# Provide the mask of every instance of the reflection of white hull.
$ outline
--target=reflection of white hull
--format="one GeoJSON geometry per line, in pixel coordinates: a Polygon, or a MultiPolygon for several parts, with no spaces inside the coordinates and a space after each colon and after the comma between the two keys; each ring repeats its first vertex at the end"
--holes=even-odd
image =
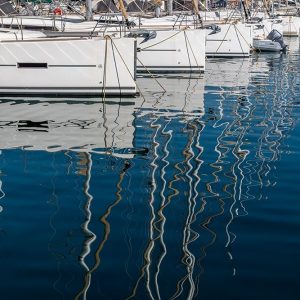
{"type": "Polygon", "coordinates": [[[248,87],[250,79],[250,75],[251,75],[249,71],[250,67],[250,58],[242,58],[231,60],[233,59],[225,59],[218,58],[214,59],[207,59],[207,67],[204,78],[205,78],[205,85],[208,86],[218,87],[225,88],[223,87],[229,88],[233,88],[248,87]]]}
{"type": "Polygon", "coordinates": [[[134,78],[135,56],[135,43],[134,39],[127,38],[117,39],[108,39],[96,38],[90,39],[47,39],[16,41],[4,41],[0,42],[0,94],[56,94],[63,95],[67,94],[84,95],[98,95],[102,94],[109,95],[135,95],[136,89],[134,78]]]}
{"type": "Polygon", "coordinates": [[[205,82],[203,78],[175,78],[171,79],[167,78],[160,78],[159,81],[167,92],[165,93],[161,93],[161,88],[154,82],[156,81],[146,78],[138,78],[138,83],[145,97],[143,104],[139,112],[138,116],[155,113],[156,116],[166,117],[175,116],[181,117],[187,119],[198,117],[204,115],[204,84],[205,82]]]}
{"type": "Polygon", "coordinates": [[[247,57],[250,55],[251,35],[251,28],[243,24],[218,24],[222,31],[212,34],[208,34],[212,31],[207,28],[206,45],[206,57],[247,57]]]}
{"type": "Polygon", "coordinates": [[[129,156],[133,147],[134,129],[134,108],[137,103],[129,101],[125,105],[113,103],[105,105],[105,113],[102,110],[104,103],[91,103],[87,104],[79,103],[37,103],[31,104],[24,102],[14,102],[0,102],[0,133],[1,137],[0,144],[0,149],[4,149],[19,148],[29,150],[62,151],[60,150],[84,151],[102,153],[108,151],[120,156],[126,152],[129,156]]]}
{"type": "Polygon", "coordinates": [[[274,42],[270,40],[266,39],[253,39],[253,47],[255,50],[262,51],[274,51],[274,52],[283,50],[281,46],[278,42],[274,42]]]}
{"type": "Polygon", "coordinates": [[[203,30],[192,29],[190,30],[156,30],[157,36],[153,39],[151,39],[146,42],[142,43],[143,38],[138,39],[137,72],[148,73],[149,70],[152,73],[203,73],[205,68],[205,34],[203,30]]]}

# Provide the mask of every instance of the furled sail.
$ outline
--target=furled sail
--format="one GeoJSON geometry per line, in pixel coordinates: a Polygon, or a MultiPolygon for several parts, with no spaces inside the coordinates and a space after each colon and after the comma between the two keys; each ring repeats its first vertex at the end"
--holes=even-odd
{"type": "MultiPolygon", "coordinates": [[[[157,0],[146,1],[140,0],[123,0],[123,2],[127,12],[144,12],[150,9],[154,10],[153,9],[157,0]]],[[[120,10],[119,0],[93,0],[93,10],[96,12],[104,12],[108,13],[119,12],[120,10]]]]}

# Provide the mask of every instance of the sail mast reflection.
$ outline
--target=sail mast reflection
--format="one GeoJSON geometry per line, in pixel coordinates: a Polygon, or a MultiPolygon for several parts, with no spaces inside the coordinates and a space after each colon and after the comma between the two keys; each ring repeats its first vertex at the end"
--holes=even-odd
{"type": "MultiPolygon", "coordinates": [[[[160,299],[165,296],[161,295],[162,288],[160,284],[160,274],[162,265],[168,254],[168,249],[165,239],[169,234],[166,230],[168,222],[166,211],[171,209],[170,205],[175,198],[186,198],[187,211],[182,231],[183,237],[181,248],[183,252],[183,256],[181,260],[185,266],[186,270],[186,274],[177,284],[177,286],[188,280],[190,286],[189,290],[189,298],[193,297],[195,290],[195,286],[193,276],[193,272],[195,259],[193,259],[194,255],[188,246],[198,238],[198,234],[191,228],[191,224],[195,221],[195,212],[196,200],[198,196],[197,186],[200,180],[198,173],[201,163],[200,156],[202,149],[199,144],[199,138],[202,128],[202,124],[197,120],[202,116],[203,110],[201,95],[198,99],[195,93],[199,88],[199,81],[188,80],[184,98],[179,98],[172,102],[167,102],[164,97],[159,98],[151,108],[151,119],[150,128],[153,129],[152,142],[152,149],[153,157],[150,164],[152,170],[151,177],[151,190],[149,204],[150,215],[149,226],[149,239],[144,252],[144,264],[141,269],[139,278],[137,280],[132,293],[127,299],[131,299],[137,296],[138,288],[141,284],[142,279],[144,279],[148,297],[152,299],[160,299]],[[182,150],[176,149],[176,153],[181,153],[184,158],[182,162],[170,163],[174,160],[173,153],[169,148],[174,147],[174,138],[173,131],[174,125],[179,125],[184,127],[183,131],[186,136],[187,140],[186,144],[182,150]],[[188,187],[187,196],[175,186],[181,182],[187,182],[188,187]],[[201,104],[201,110],[198,108],[201,104]]],[[[141,112],[141,116],[147,116],[147,103],[145,103],[141,112]]],[[[176,298],[180,295],[173,295],[176,298]]]]}
{"type": "MultiPolygon", "coordinates": [[[[2,181],[0,178],[0,202],[5,196],[5,194],[2,187],[2,181]]],[[[3,207],[0,203],[0,214],[3,210],[3,207]]],[[[0,168],[0,177],[2,174],[2,172],[0,168]]],[[[0,155],[2,155],[2,151],[0,149],[0,155]]]]}
{"type": "Polygon", "coordinates": [[[86,271],[84,290],[82,294],[83,299],[86,299],[86,294],[91,282],[91,274],[90,269],[85,261],[87,257],[91,251],[91,247],[92,243],[96,240],[96,234],[89,229],[89,225],[91,221],[91,215],[92,217],[91,209],[91,205],[93,198],[89,191],[90,187],[92,164],[91,154],[87,152],[88,153],[83,153],[85,157],[86,161],[86,172],[85,176],[86,176],[84,184],[84,193],[86,197],[86,202],[84,206],[85,221],[82,225],[82,229],[85,237],[86,237],[83,244],[83,248],[80,256],[79,261],[86,271]]]}
{"type": "MultiPolygon", "coordinates": [[[[104,232],[102,240],[101,239],[99,243],[94,254],[95,263],[89,268],[85,263],[83,264],[86,270],[84,278],[84,284],[82,289],[77,294],[74,299],[80,299],[82,296],[84,300],[85,299],[90,286],[92,274],[99,268],[101,261],[100,255],[105,245],[109,238],[111,230],[111,227],[108,219],[112,212],[113,208],[121,202],[122,198],[122,183],[126,174],[126,172],[130,166],[130,163],[126,160],[123,168],[120,173],[118,181],[116,185],[117,190],[116,191],[116,199],[112,204],[108,206],[105,213],[99,218],[101,222],[104,226],[104,232]]],[[[96,235],[97,234],[93,233],[92,239],[88,237],[88,238],[84,243],[83,251],[81,256],[82,260],[87,257],[90,252],[91,240],[92,242],[96,239],[96,235]]],[[[89,195],[87,204],[84,208],[90,208],[90,201],[92,198],[90,195],[89,190],[87,195],[89,195]]],[[[84,232],[86,227],[86,221],[83,226],[84,232]]],[[[87,211],[88,215],[90,216],[90,210],[87,211]]],[[[89,187],[89,184],[86,184],[85,187],[89,187]]],[[[88,169],[90,173],[92,169],[88,169]]],[[[90,181],[90,174],[89,179],[90,181]]]]}

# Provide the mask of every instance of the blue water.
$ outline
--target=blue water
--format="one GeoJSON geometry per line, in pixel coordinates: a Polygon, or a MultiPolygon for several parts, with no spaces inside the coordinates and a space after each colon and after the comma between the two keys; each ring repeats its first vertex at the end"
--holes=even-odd
{"type": "Polygon", "coordinates": [[[1,99],[0,104],[0,261],[1,268],[0,300],[39,299],[202,299],[206,300],[265,299],[299,299],[300,267],[300,201],[300,159],[300,75],[299,39],[290,39],[290,51],[286,54],[256,54],[245,60],[207,60],[207,73],[200,79],[158,79],[166,91],[152,79],[138,79],[143,97],[132,99],[115,99],[104,102],[66,102],[34,101],[30,99],[1,99]]]}

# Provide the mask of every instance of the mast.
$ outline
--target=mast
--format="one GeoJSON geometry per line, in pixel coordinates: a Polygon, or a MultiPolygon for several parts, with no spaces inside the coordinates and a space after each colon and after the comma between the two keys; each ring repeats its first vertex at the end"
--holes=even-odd
{"type": "Polygon", "coordinates": [[[249,22],[249,16],[247,10],[247,9],[243,0],[241,0],[242,7],[244,12],[245,18],[246,23],[248,20],[249,22]]]}
{"type": "Polygon", "coordinates": [[[197,16],[201,26],[202,26],[203,23],[200,15],[198,3],[198,0],[192,0],[193,8],[193,10],[196,16],[197,16]]]}
{"type": "Polygon", "coordinates": [[[91,21],[93,20],[92,7],[92,0],[86,0],[86,19],[87,21],[91,21]]]}
{"type": "Polygon", "coordinates": [[[173,13],[173,0],[167,0],[167,13],[168,15],[172,15],[173,13]]]}

